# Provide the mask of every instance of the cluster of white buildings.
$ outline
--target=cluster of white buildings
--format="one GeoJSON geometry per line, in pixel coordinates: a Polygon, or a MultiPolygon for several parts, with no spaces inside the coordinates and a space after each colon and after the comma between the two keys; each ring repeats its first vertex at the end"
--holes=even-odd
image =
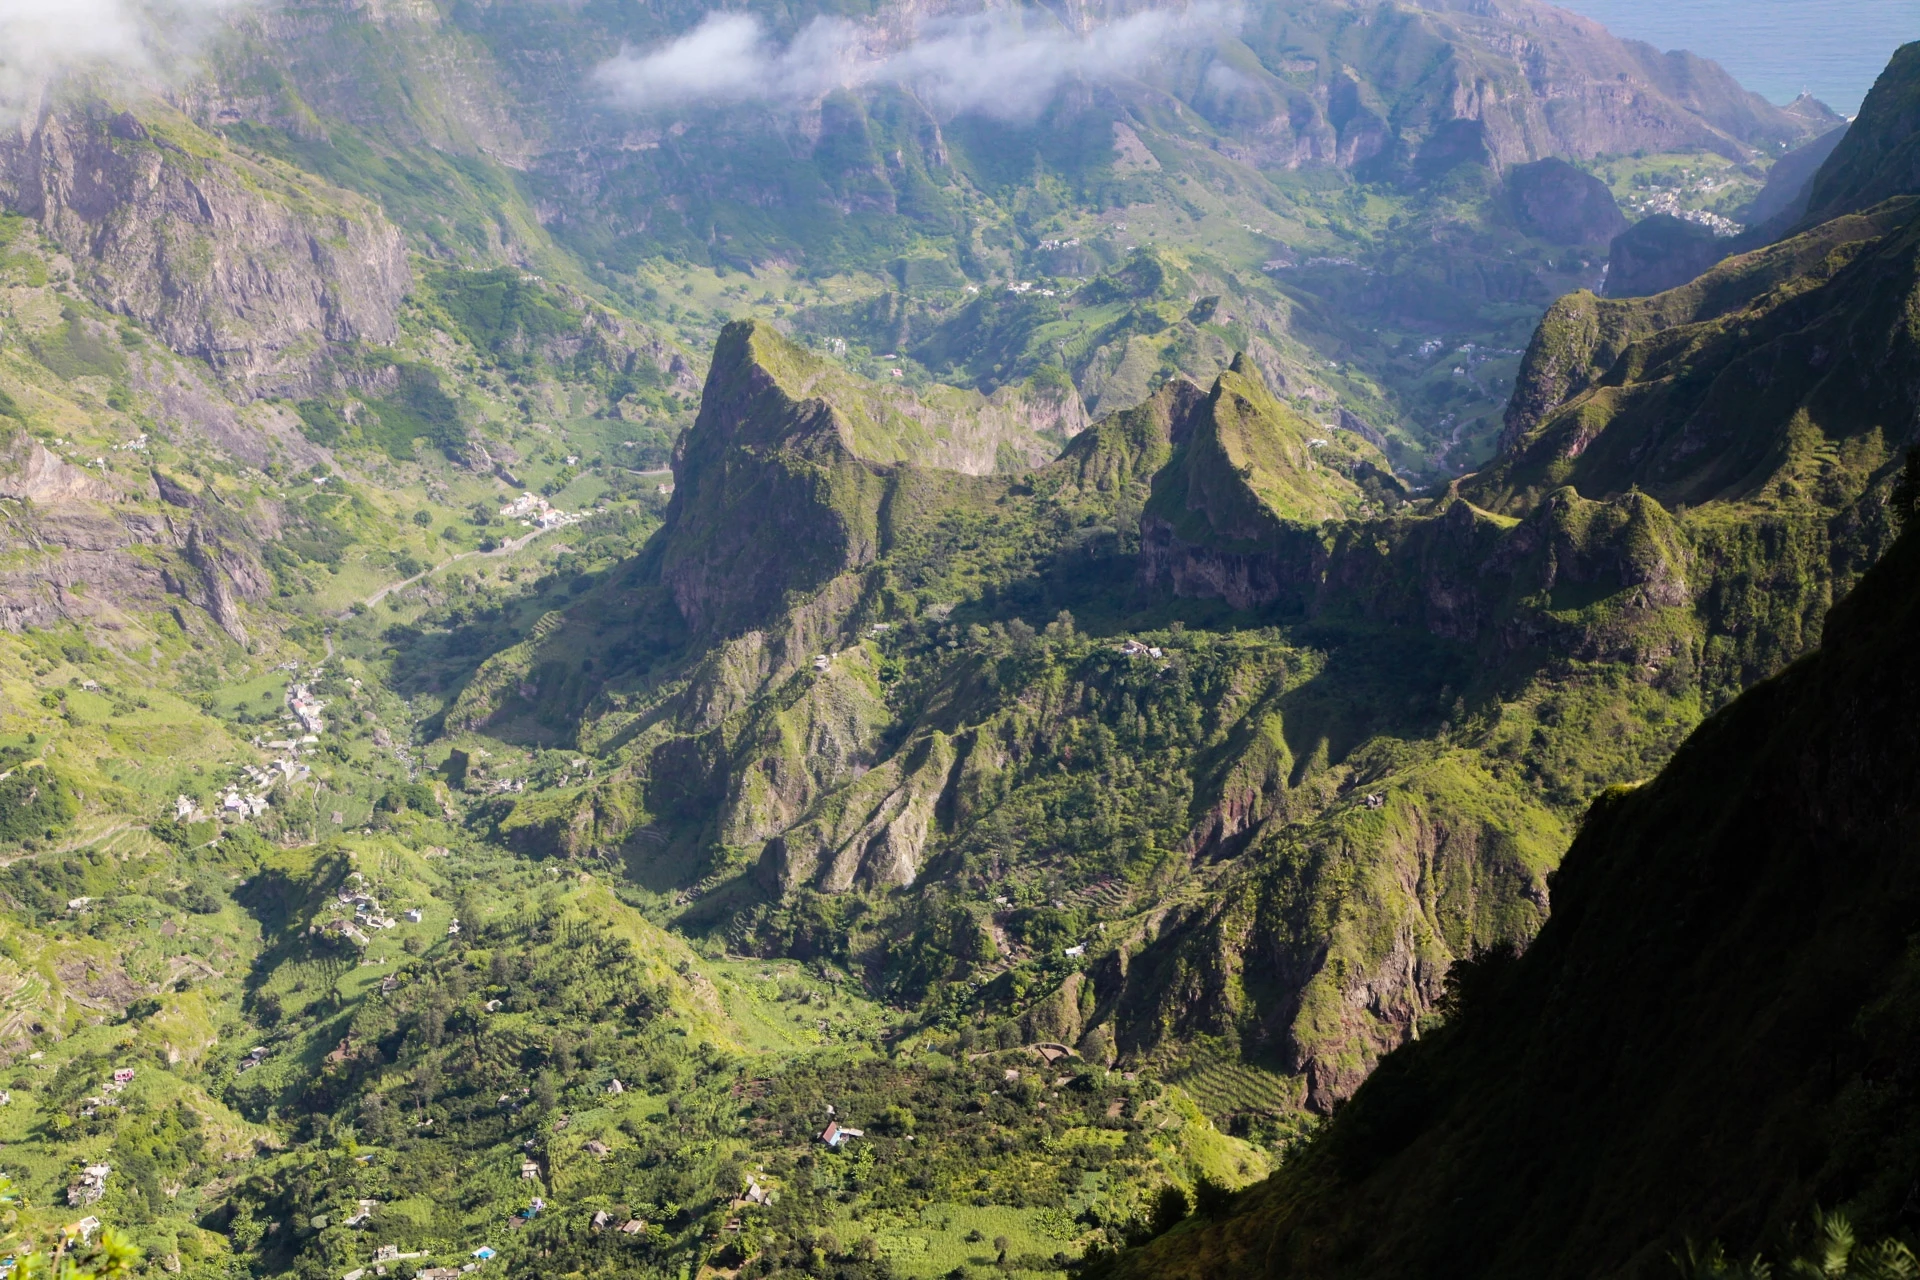
{"type": "MultiPolygon", "coordinates": [[[[297,782],[311,777],[311,768],[298,760],[293,753],[301,744],[290,739],[266,743],[269,748],[287,750],[289,754],[262,767],[249,764],[242,767],[247,780],[252,786],[244,790],[237,781],[227,787],[216,805],[216,811],[220,816],[239,821],[259,817],[270,808],[268,793],[281,782],[297,782]]],[[[207,821],[208,815],[193,797],[182,794],[176,797],[174,818],[182,823],[207,821]]],[[[317,742],[317,736],[309,735],[302,742],[309,744],[317,742]]]]}
{"type": "MultiPolygon", "coordinates": [[[[83,1099],[81,1116],[92,1119],[98,1107],[108,1105],[112,1096],[124,1090],[135,1076],[135,1070],[131,1068],[116,1069],[110,1080],[102,1085],[102,1096],[93,1096],[83,1099]]],[[[100,1189],[104,1191],[104,1171],[100,1177],[100,1189]]],[[[97,1167],[110,1173],[110,1167],[102,1165],[97,1167]]],[[[73,1192],[69,1190],[70,1203],[82,1203],[71,1199],[73,1192]]],[[[97,1194],[91,1198],[97,1200],[97,1194]]]]}
{"type": "MultiPolygon", "coordinates": [[[[376,929],[396,928],[398,922],[392,917],[381,915],[379,900],[368,893],[349,886],[338,890],[337,899],[341,905],[353,907],[355,923],[376,929]]],[[[354,873],[354,878],[359,879],[359,873],[354,873]]]]}
{"type": "Polygon", "coordinates": [[[290,756],[272,762],[266,769],[250,765],[242,766],[246,775],[261,788],[270,788],[282,780],[295,781],[311,776],[311,769],[290,756]]]}
{"type": "Polygon", "coordinates": [[[108,1179],[113,1171],[110,1165],[103,1163],[85,1166],[77,1183],[67,1188],[68,1205],[75,1206],[96,1203],[104,1196],[108,1179]]]}
{"type": "MultiPolygon", "coordinates": [[[[372,939],[367,931],[396,928],[400,921],[391,916],[382,914],[380,901],[363,888],[365,878],[360,872],[353,872],[348,883],[336,892],[336,905],[341,908],[352,907],[353,917],[334,916],[321,925],[310,926],[310,930],[340,934],[364,948],[372,939]]],[[[419,924],[424,918],[423,910],[412,908],[402,913],[406,921],[419,924]]]]}
{"type": "Polygon", "coordinates": [[[229,790],[222,801],[221,808],[223,813],[242,820],[262,815],[270,807],[267,798],[261,794],[251,794],[243,796],[236,790],[229,790]]]}
{"type": "Polygon", "coordinates": [[[290,686],[286,698],[286,705],[308,735],[318,735],[324,731],[324,721],[321,715],[324,703],[314,695],[307,684],[297,683],[290,686]]]}
{"type": "Polygon", "coordinates": [[[520,497],[514,499],[499,510],[502,519],[517,519],[525,526],[548,529],[576,523],[584,518],[581,514],[564,512],[553,507],[545,498],[531,492],[523,492],[520,497]]]}

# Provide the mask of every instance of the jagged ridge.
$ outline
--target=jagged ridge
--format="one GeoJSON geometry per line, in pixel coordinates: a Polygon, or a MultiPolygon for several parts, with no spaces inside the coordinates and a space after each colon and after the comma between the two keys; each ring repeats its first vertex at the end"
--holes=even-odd
{"type": "Polygon", "coordinates": [[[1616,1276],[1660,1274],[1683,1235],[1745,1243],[1786,1228],[1812,1204],[1849,1204],[1863,1232],[1891,1227],[1901,1215],[1914,1169],[1903,1141],[1917,1115],[1902,1066],[1914,1053],[1913,846],[1920,818],[1905,780],[1920,759],[1920,695],[1907,640],[1920,620],[1920,541],[1905,537],[1830,616],[1823,649],[1705,723],[1650,785],[1603,795],[1555,878],[1555,913],[1520,961],[1487,960],[1462,977],[1450,1025],[1388,1059],[1301,1160],[1243,1199],[1223,1222],[1176,1233],[1122,1264],[1119,1275],[1616,1276]]]}

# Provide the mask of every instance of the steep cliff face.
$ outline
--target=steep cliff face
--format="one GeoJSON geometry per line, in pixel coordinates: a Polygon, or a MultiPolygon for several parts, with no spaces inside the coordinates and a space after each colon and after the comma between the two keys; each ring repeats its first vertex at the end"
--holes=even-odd
{"type": "MultiPolygon", "coordinates": [[[[660,572],[689,628],[722,636],[771,619],[790,593],[813,590],[847,569],[870,563],[879,551],[881,507],[890,486],[891,468],[862,454],[855,424],[832,403],[806,394],[812,376],[819,374],[814,359],[764,325],[739,321],[722,331],[709,372],[699,418],[677,445],[674,458],[675,488],[662,537],[660,572]]],[[[869,447],[885,445],[869,436],[869,447]]]]}
{"type": "Polygon", "coordinates": [[[761,322],[737,322],[724,329],[716,345],[698,419],[678,445],[674,460],[676,484],[662,541],[660,568],[688,625],[701,633],[733,634],[770,620],[789,594],[813,591],[836,576],[871,563],[883,548],[888,522],[885,513],[905,468],[973,475],[1022,470],[1052,456],[1084,427],[1084,409],[1070,387],[1058,394],[1006,389],[992,397],[940,387],[923,397],[861,379],[809,353],[761,322]]]}
{"type": "Polygon", "coordinates": [[[1266,833],[1205,903],[1172,913],[1155,939],[1126,964],[1094,974],[1095,1019],[1111,1017],[1116,1048],[1137,1053],[1218,1036],[1292,1080],[1294,1105],[1324,1114],[1359,1087],[1382,1056],[1412,1039],[1439,1002],[1449,965],[1458,958],[1531,937],[1548,917],[1548,876],[1567,831],[1557,816],[1515,798],[1466,753],[1445,753],[1388,779],[1374,779],[1293,834],[1266,833]]]}
{"type": "Polygon", "coordinates": [[[915,883],[937,831],[933,816],[948,788],[956,756],[951,740],[936,730],[916,740],[875,769],[832,794],[801,822],[766,844],[762,866],[782,893],[814,886],[828,892],[844,892],[855,887],[872,889],[905,888],[915,883]]]}
{"type": "Polygon", "coordinates": [[[1863,1239],[1898,1228],[1916,1170],[1907,1137],[1920,1115],[1903,1067],[1915,1053],[1915,963],[1909,922],[1920,893],[1912,852],[1920,821],[1907,779],[1920,758],[1920,693],[1908,640],[1920,618],[1920,542],[1906,536],[1833,613],[1821,652],[1744,696],[1700,728],[1652,783],[1599,798],[1554,881],[1554,914],[1522,958],[1489,958],[1459,976],[1447,1025],[1389,1058],[1304,1154],[1215,1223],[1197,1224],[1121,1261],[1120,1275],[1617,1277],[1663,1275],[1684,1239],[1720,1239],[1742,1252],[1780,1234],[1815,1205],[1846,1205],[1863,1239]]]}
{"type": "Polygon", "coordinates": [[[1862,104],[1860,115],[1841,137],[1806,189],[1801,227],[1811,226],[1851,212],[1858,211],[1897,196],[1920,193],[1920,42],[1899,49],[1862,104]]]}
{"type": "Polygon", "coordinates": [[[832,658],[828,668],[794,698],[756,707],[748,724],[740,731],[719,836],[728,845],[760,847],[804,818],[826,792],[869,772],[882,755],[882,737],[893,719],[869,654],[858,647],[832,658]]]}
{"type": "Polygon", "coordinates": [[[1148,588],[1170,588],[1176,595],[1223,598],[1238,609],[1267,606],[1300,589],[1317,556],[1320,523],[1363,512],[1370,496],[1362,482],[1374,479],[1374,500],[1384,497],[1381,480],[1397,492],[1383,459],[1367,440],[1350,432],[1322,431],[1276,401],[1250,362],[1242,356],[1218,378],[1205,400],[1186,419],[1169,463],[1154,476],[1152,497],[1142,518],[1141,580],[1148,588]]]}
{"type": "Polygon", "coordinates": [[[368,201],[271,161],[245,155],[167,108],[148,102],[136,112],[86,104],[59,105],[25,118],[0,145],[0,202],[36,220],[70,258],[89,293],[107,308],[142,321],[178,353],[204,359],[244,396],[299,392],[328,359],[328,343],[385,342],[396,336],[398,307],[410,281],[401,236],[368,201]]]}
{"type": "MultiPolygon", "coordinates": [[[[272,581],[252,548],[275,530],[272,512],[176,511],[160,504],[153,482],[131,489],[99,480],[33,446],[0,450],[0,496],[20,500],[0,530],[0,551],[7,559],[0,571],[0,628],[13,631],[72,623],[117,629],[141,614],[194,604],[232,639],[243,644],[249,640],[242,605],[268,596],[272,581]]],[[[207,624],[182,612],[181,623],[191,631],[207,624]]]]}
{"type": "MultiPolygon", "coordinates": [[[[268,507],[242,501],[206,503],[198,483],[186,484],[149,461],[145,430],[178,430],[183,444],[206,446],[226,427],[253,446],[263,464],[270,453],[285,459],[271,433],[240,425],[237,411],[214,395],[223,416],[194,414],[183,423],[176,404],[152,403],[150,417],[138,424],[114,408],[116,382],[131,386],[144,374],[163,382],[183,397],[208,390],[183,362],[160,356],[142,341],[140,353],[129,352],[98,312],[54,291],[48,280],[65,260],[44,255],[30,226],[16,219],[0,235],[6,285],[0,304],[8,350],[0,383],[0,554],[0,627],[10,631],[72,623],[111,629],[132,626],[145,614],[196,604],[232,639],[246,641],[243,605],[267,595],[270,585],[257,548],[279,530],[279,516],[268,507]],[[121,443],[84,451],[49,428],[93,433],[101,429],[121,443]]],[[[180,625],[199,634],[208,624],[195,610],[178,611],[180,625]]]]}

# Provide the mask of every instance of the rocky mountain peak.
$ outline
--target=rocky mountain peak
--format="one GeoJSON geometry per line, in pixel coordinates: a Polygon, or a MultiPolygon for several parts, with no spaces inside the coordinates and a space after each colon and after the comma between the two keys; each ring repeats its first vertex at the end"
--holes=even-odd
{"type": "Polygon", "coordinates": [[[1242,352],[1215,380],[1205,400],[1182,424],[1188,433],[1169,471],[1179,473],[1156,485],[1156,506],[1173,505],[1204,524],[1211,536],[1233,540],[1256,539],[1279,523],[1313,523],[1345,514],[1361,500],[1351,475],[1354,464],[1375,454],[1373,447],[1355,434],[1308,421],[1273,396],[1252,360],[1242,352]]]}
{"type": "Polygon", "coordinates": [[[770,616],[790,592],[815,588],[842,571],[871,561],[879,546],[879,508],[890,474],[890,466],[862,457],[854,424],[825,398],[808,394],[832,371],[766,324],[741,320],[722,329],[705,384],[699,416],[675,448],[675,488],[662,537],[661,572],[686,623],[696,631],[724,633],[744,629],[770,616]]]}

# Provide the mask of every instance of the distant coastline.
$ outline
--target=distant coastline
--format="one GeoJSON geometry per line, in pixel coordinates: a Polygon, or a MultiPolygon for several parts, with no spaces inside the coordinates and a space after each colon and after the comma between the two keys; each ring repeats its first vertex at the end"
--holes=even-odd
{"type": "Polygon", "coordinates": [[[1843,115],[1852,116],[1896,47],[1920,36],[1920,0],[1554,0],[1563,7],[1600,21],[1618,36],[1645,41],[1663,50],[1684,49],[1717,61],[1748,88],[1782,105],[1805,89],[1843,115]]]}

